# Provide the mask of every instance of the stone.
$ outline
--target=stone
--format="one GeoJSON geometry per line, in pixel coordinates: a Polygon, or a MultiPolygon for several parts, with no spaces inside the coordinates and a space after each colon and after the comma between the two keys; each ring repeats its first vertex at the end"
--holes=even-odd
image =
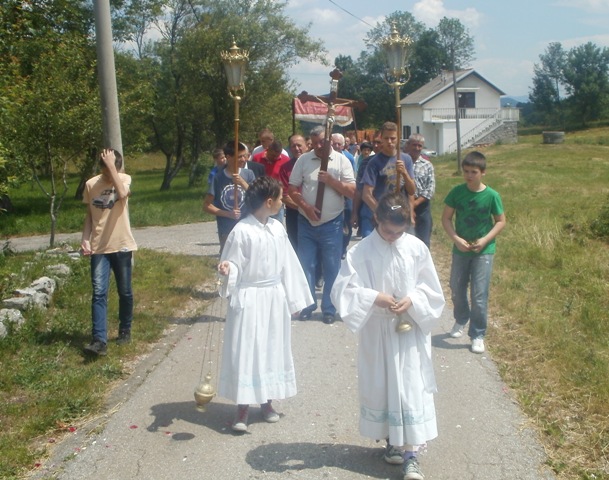
{"type": "Polygon", "coordinates": [[[564,142],[565,132],[561,131],[542,131],[543,144],[561,144],[564,142]]]}
{"type": "Polygon", "coordinates": [[[21,296],[19,297],[13,297],[3,300],[2,302],[5,308],[10,309],[16,309],[22,311],[28,310],[32,306],[33,302],[33,296],[21,296]]]}
{"type": "Polygon", "coordinates": [[[54,264],[56,265],[51,265],[47,266],[45,270],[49,273],[56,276],[63,277],[68,276],[72,273],[70,267],[64,264],[54,264]]]}
{"type": "Polygon", "coordinates": [[[8,333],[7,326],[10,322],[18,329],[25,321],[25,320],[20,310],[14,309],[0,309],[0,338],[4,338],[8,333]]]}
{"type": "Polygon", "coordinates": [[[49,277],[43,276],[33,282],[29,287],[35,290],[35,291],[45,293],[51,295],[55,292],[57,282],[53,279],[49,277]]]}

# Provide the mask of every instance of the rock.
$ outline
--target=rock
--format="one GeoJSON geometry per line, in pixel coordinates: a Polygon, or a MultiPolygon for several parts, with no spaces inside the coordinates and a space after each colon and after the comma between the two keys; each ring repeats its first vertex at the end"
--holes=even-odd
{"type": "Polygon", "coordinates": [[[543,144],[561,144],[564,142],[565,132],[563,131],[542,131],[543,144]]]}
{"type": "Polygon", "coordinates": [[[45,293],[51,295],[55,292],[57,282],[53,279],[45,276],[33,281],[29,288],[36,290],[34,291],[45,293]]]}
{"type": "Polygon", "coordinates": [[[54,264],[56,265],[51,265],[47,266],[45,270],[49,273],[56,276],[63,277],[69,276],[71,274],[71,270],[70,267],[64,264],[54,264]]]}
{"type": "Polygon", "coordinates": [[[25,321],[25,320],[20,310],[14,309],[0,309],[0,338],[3,338],[7,335],[8,331],[6,326],[11,323],[17,328],[21,326],[25,321]]]}
{"type": "Polygon", "coordinates": [[[22,296],[20,297],[14,297],[3,300],[3,304],[6,309],[16,309],[22,311],[28,310],[32,306],[33,302],[33,296],[22,296]]]}

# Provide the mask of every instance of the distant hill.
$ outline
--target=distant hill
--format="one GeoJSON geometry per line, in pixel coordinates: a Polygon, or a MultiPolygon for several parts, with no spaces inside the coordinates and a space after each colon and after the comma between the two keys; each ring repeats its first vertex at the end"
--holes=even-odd
{"type": "Polygon", "coordinates": [[[501,97],[500,101],[501,103],[501,107],[506,107],[509,103],[509,106],[515,107],[518,103],[528,103],[530,97],[526,96],[503,96],[505,97],[501,97]]]}

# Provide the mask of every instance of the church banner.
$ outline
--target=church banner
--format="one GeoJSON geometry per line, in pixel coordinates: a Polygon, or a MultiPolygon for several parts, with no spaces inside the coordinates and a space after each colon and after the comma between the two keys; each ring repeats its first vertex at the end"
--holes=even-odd
{"type": "MultiPolygon", "coordinates": [[[[324,124],[326,119],[328,108],[326,104],[321,102],[308,101],[303,103],[298,98],[294,98],[294,119],[319,124],[324,124]]],[[[336,106],[335,124],[342,127],[350,125],[354,121],[352,108],[347,106],[336,106]]]]}

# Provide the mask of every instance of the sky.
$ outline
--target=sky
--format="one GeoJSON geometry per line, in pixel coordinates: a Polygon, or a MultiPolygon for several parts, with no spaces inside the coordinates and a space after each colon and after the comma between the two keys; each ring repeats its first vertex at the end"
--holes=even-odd
{"type": "MultiPolygon", "coordinates": [[[[371,27],[383,22],[386,16],[396,11],[407,11],[429,28],[435,28],[442,17],[458,18],[475,41],[475,60],[469,65],[485,78],[511,97],[528,97],[532,83],[534,65],[551,42],[560,42],[565,50],[590,42],[600,47],[609,47],[609,0],[372,0],[288,0],[285,12],[299,27],[310,25],[309,35],[313,38],[322,40],[328,52],[327,59],[332,66],[337,55],[350,55],[355,61],[365,48],[364,37],[371,27]]],[[[307,62],[301,62],[289,70],[290,77],[296,81],[298,92],[305,90],[313,94],[325,94],[329,89],[329,73],[333,67],[307,62]]]]}

